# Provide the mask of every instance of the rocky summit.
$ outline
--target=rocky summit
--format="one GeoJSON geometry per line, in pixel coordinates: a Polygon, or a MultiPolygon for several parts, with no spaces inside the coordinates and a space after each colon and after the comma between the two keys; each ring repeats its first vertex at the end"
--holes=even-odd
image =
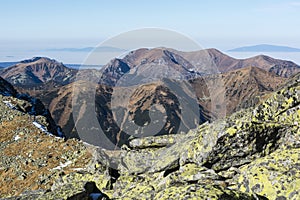
{"type": "Polygon", "coordinates": [[[300,103],[300,73],[290,78],[286,84],[264,101],[254,108],[241,110],[224,119],[205,123],[187,133],[131,139],[127,145],[123,145],[121,150],[106,150],[74,139],[66,140],[48,133],[46,117],[32,114],[20,109],[26,102],[1,91],[0,100],[1,115],[0,188],[0,198],[7,199],[128,199],[238,199],[288,199],[296,200],[300,198],[300,103]]]}

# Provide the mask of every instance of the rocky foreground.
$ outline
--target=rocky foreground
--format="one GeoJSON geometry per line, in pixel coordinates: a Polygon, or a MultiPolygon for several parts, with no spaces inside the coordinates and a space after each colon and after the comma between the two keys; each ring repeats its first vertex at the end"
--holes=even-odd
{"type": "Polygon", "coordinates": [[[242,110],[223,120],[204,124],[185,134],[143,138],[131,140],[128,146],[124,146],[118,151],[109,151],[74,140],[66,140],[47,133],[33,122],[37,122],[47,128],[45,117],[39,116],[32,120],[32,115],[10,107],[8,102],[14,102],[14,98],[0,95],[1,121],[0,127],[1,133],[0,142],[0,198],[9,199],[176,199],[275,199],[279,200],[290,199],[300,199],[300,74],[297,75],[283,88],[272,95],[264,102],[254,109],[242,110]]]}

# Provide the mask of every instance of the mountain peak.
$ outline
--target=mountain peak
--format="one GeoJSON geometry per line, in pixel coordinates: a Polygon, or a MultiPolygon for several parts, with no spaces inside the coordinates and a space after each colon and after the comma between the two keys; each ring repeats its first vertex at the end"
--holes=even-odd
{"type": "Polygon", "coordinates": [[[73,77],[77,70],[71,69],[68,68],[61,63],[53,59],[45,57],[33,57],[33,58],[22,61],[16,64],[1,71],[0,75],[9,82],[15,85],[30,86],[35,84],[39,84],[48,82],[52,80],[67,83],[69,83],[71,78],[75,78],[73,77]]]}
{"type": "Polygon", "coordinates": [[[54,59],[53,59],[46,57],[32,57],[34,58],[23,60],[24,61],[20,61],[20,63],[26,63],[41,62],[53,62],[60,63],[54,59]]]}

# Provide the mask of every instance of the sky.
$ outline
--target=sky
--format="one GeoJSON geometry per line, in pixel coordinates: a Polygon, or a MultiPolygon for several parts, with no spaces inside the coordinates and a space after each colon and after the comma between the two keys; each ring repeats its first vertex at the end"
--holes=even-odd
{"type": "Polygon", "coordinates": [[[151,27],[166,29],[176,31],[196,40],[203,47],[212,47],[225,50],[241,46],[260,44],[268,44],[283,45],[300,48],[300,0],[243,0],[235,1],[231,0],[223,1],[212,0],[208,1],[198,0],[153,0],[149,1],[141,0],[112,0],[108,1],[100,0],[53,0],[49,1],[31,0],[0,0],[0,22],[1,26],[0,37],[0,51],[16,48],[21,49],[38,49],[58,47],[58,48],[96,46],[104,40],[122,33],[136,29],[151,27]]]}

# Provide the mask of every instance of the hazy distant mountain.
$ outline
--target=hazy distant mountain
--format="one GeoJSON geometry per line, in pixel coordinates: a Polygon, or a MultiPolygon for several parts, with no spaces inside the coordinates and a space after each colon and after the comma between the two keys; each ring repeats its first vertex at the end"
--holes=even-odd
{"type": "Polygon", "coordinates": [[[300,49],[286,46],[280,46],[274,45],[263,44],[259,45],[249,46],[241,47],[229,50],[227,51],[236,52],[300,52],[300,49]]]}
{"type": "Polygon", "coordinates": [[[5,68],[16,64],[19,62],[0,62],[0,68],[5,68]]]}
{"type": "Polygon", "coordinates": [[[54,81],[61,84],[65,84],[69,83],[73,80],[77,70],[68,68],[61,63],[55,60],[44,57],[34,57],[34,58],[22,61],[1,71],[0,74],[3,78],[12,84],[18,86],[30,86],[38,84],[46,83],[50,81],[54,81]]]}
{"type": "Polygon", "coordinates": [[[99,47],[93,47],[77,48],[60,48],[50,49],[46,49],[46,51],[56,51],[73,52],[89,52],[93,51],[102,52],[123,52],[127,51],[127,50],[119,48],[108,46],[101,46],[99,47]]]}

